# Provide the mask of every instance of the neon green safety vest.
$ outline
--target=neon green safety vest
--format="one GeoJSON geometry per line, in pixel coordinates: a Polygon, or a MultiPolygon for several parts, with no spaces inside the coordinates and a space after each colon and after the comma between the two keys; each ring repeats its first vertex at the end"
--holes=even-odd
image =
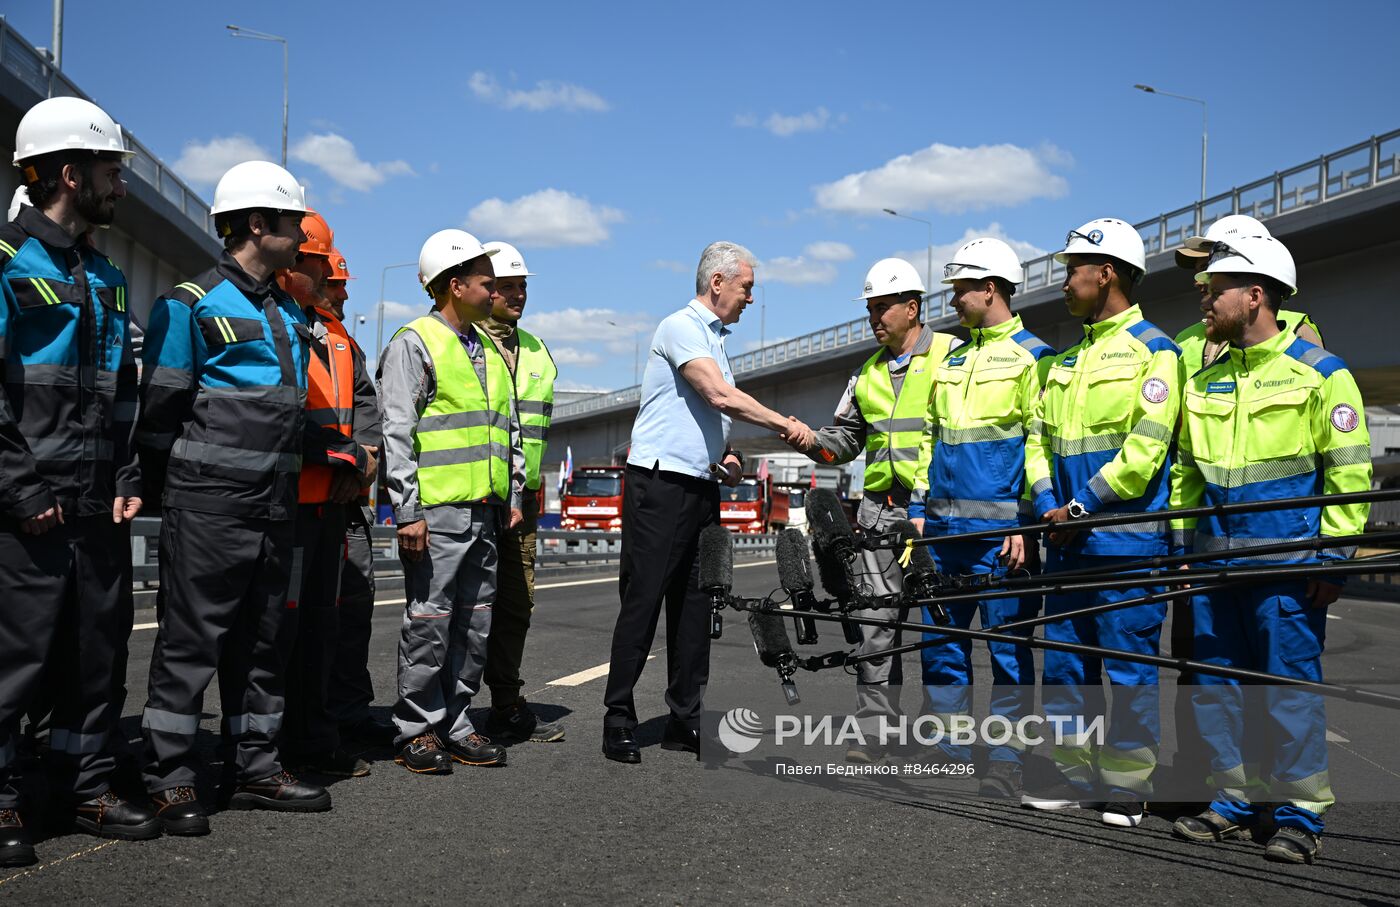
{"type": "Polygon", "coordinates": [[[855,389],[856,402],[869,428],[866,438],[866,460],[864,489],[877,492],[888,490],[896,478],[904,488],[926,487],[931,445],[923,443],[936,371],[955,338],[949,334],[934,333],[929,351],[911,356],[897,399],[895,394],[884,349],[877,351],[862,367],[855,389]]]}
{"type": "Polygon", "coordinates": [[[494,496],[503,502],[510,499],[510,411],[513,384],[505,362],[489,340],[482,338],[488,385],[484,388],[456,330],[436,318],[424,315],[400,329],[414,331],[422,339],[432,363],[436,379],[434,399],[423,409],[414,437],[420,500],[424,506],[477,502],[494,496]]]}
{"type": "Polygon", "coordinates": [[[526,487],[531,491],[539,490],[541,483],[540,467],[547,444],[547,431],[551,422],[554,385],[558,372],[547,347],[535,336],[517,328],[519,344],[515,374],[517,409],[521,427],[526,487]]]}

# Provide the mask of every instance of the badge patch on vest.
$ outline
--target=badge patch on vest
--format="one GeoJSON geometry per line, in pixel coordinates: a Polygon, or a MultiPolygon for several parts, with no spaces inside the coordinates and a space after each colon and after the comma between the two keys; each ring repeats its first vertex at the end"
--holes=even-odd
{"type": "Polygon", "coordinates": [[[1234,393],[1236,386],[1236,382],[1210,382],[1207,386],[1206,393],[1234,393]]]}
{"type": "Polygon", "coordinates": [[[344,351],[348,348],[344,343],[337,342],[335,347],[337,351],[344,351]]]}
{"type": "Polygon", "coordinates": [[[1076,364],[1078,356],[1076,355],[1067,358],[1063,360],[1062,365],[1066,367],[1072,367],[1076,364]]]}
{"type": "Polygon", "coordinates": [[[1347,404],[1338,404],[1331,410],[1330,420],[1335,428],[1343,432],[1350,432],[1355,430],[1359,425],[1360,420],[1357,411],[1351,406],[1347,404]]]}
{"type": "Polygon", "coordinates": [[[948,360],[947,365],[951,367],[956,367],[965,364],[966,360],[965,355],[960,357],[956,357],[948,360]]]}
{"type": "Polygon", "coordinates": [[[1155,376],[1149,378],[1143,383],[1141,391],[1144,398],[1149,402],[1155,404],[1164,403],[1170,394],[1170,388],[1165,380],[1155,376]]]}

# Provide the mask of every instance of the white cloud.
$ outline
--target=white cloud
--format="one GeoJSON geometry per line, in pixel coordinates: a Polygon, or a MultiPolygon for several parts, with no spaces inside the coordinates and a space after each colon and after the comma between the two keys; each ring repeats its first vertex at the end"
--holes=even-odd
{"type": "Polygon", "coordinates": [[[383,305],[384,319],[388,321],[403,319],[404,320],[412,319],[427,313],[431,307],[431,302],[425,298],[423,303],[415,307],[408,304],[395,301],[385,301],[383,305]]]}
{"type": "Polygon", "coordinates": [[[471,76],[468,84],[473,95],[479,100],[506,109],[521,109],[538,112],[556,108],[570,111],[607,112],[610,108],[608,102],[595,92],[571,83],[548,81],[537,81],[533,89],[527,90],[502,88],[493,76],[486,72],[476,71],[471,76]]]}
{"type": "Polygon", "coordinates": [[[775,136],[786,138],[801,132],[815,132],[825,130],[828,126],[845,122],[846,116],[835,117],[824,107],[818,107],[814,110],[790,115],[773,112],[760,123],[756,115],[749,113],[738,114],[734,117],[733,126],[740,128],[754,128],[760,126],[775,136]]]}
{"type": "Polygon", "coordinates": [[[651,266],[656,269],[669,271],[680,274],[684,274],[689,272],[690,268],[683,263],[675,260],[657,259],[653,261],[651,266]]]}
{"type": "Polygon", "coordinates": [[[361,159],[351,141],[336,133],[311,134],[301,139],[290,149],[289,154],[293,159],[314,165],[324,171],[340,186],[359,191],[367,191],[381,184],[390,176],[413,175],[413,170],[406,161],[396,160],[374,164],[361,159]]]}
{"type": "MultiPolygon", "coordinates": [[[[1022,262],[1042,256],[1047,252],[1033,244],[1010,237],[999,223],[993,222],[983,229],[967,228],[961,237],[950,242],[935,244],[932,249],[932,260],[935,281],[940,279],[943,266],[953,259],[955,253],[965,243],[979,237],[991,237],[1004,241],[1015,251],[1022,262]]],[[[893,252],[891,257],[901,258],[911,263],[923,276],[928,264],[928,250],[923,248],[893,252]]],[[[929,288],[936,291],[942,286],[929,288]]]]}
{"type": "Polygon", "coordinates": [[[521,326],[542,338],[555,351],[554,342],[567,338],[576,343],[581,337],[599,340],[607,352],[618,355],[623,354],[631,355],[639,342],[644,348],[648,343],[658,321],[652,316],[644,313],[622,312],[608,308],[575,308],[571,307],[551,312],[527,312],[521,321],[521,326]]]}
{"type": "Polygon", "coordinates": [[[213,138],[206,143],[188,142],[179,157],[171,166],[186,181],[197,186],[214,185],[232,165],[253,160],[271,160],[271,154],[250,138],[240,134],[213,138]]]}
{"type": "Polygon", "coordinates": [[[575,382],[559,381],[555,386],[556,393],[562,392],[573,393],[595,394],[608,393],[616,388],[583,384],[575,382]]]}
{"type": "Polygon", "coordinates": [[[625,221],[625,213],[613,208],[595,204],[568,192],[550,188],[507,202],[498,198],[487,199],[471,209],[464,224],[476,235],[539,247],[596,245],[609,239],[608,225],[625,221]]]}
{"type": "Polygon", "coordinates": [[[585,367],[595,366],[603,361],[599,354],[589,351],[584,351],[565,346],[550,346],[550,352],[553,359],[558,365],[571,365],[585,367]]]}
{"type": "Polygon", "coordinates": [[[887,208],[915,211],[931,209],[950,214],[996,206],[1016,205],[1037,197],[1058,198],[1068,191],[1067,181],[1050,169],[1070,164],[1070,155],[1051,145],[1034,150],[1008,144],[959,148],[937,143],[911,154],[898,156],[876,169],[853,173],[813,189],[818,206],[827,210],[872,214],[887,208]]]}
{"type": "Polygon", "coordinates": [[[855,256],[854,250],[846,244],[833,241],[819,241],[807,245],[799,256],[781,257],[766,260],[761,263],[758,277],[760,282],[784,283],[798,285],[827,284],[835,280],[838,274],[835,262],[848,261],[855,256]]]}

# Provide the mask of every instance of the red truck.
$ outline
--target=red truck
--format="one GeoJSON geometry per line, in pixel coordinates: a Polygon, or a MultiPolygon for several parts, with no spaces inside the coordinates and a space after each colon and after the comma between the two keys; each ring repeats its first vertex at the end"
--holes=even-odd
{"type": "Polygon", "coordinates": [[[768,532],[772,489],[772,477],[765,477],[761,482],[756,474],[747,474],[742,477],[739,485],[732,487],[720,485],[720,514],[721,524],[734,533],[756,534],[768,532]]]}
{"type": "Polygon", "coordinates": [[[571,478],[567,481],[561,499],[561,528],[567,530],[592,530],[615,531],[621,528],[622,501],[625,467],[617,466],[583,466],[575,469],[571,478]]]}

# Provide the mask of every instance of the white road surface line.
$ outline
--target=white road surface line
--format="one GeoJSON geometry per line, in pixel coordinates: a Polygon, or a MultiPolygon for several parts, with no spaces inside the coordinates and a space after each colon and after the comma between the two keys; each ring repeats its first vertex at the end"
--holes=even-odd
{"type": "Polygon", "coordinates": [[[1350,743],[1349,739],[1336,732],[1329,729],[1326,732],[1326,740],[1330,743],[1350,743]]]}
{"type": "MultiPolygon", "coordinates": [[[[592,579],[543,584],[536,585],[536,590],[570,587],[593,584],[617,583],[617,577],[610,576],[592,579]]],[[[394,599],[376,599],[375,606],[380,607],[406,604],[407,600],[403,598],[394,599]]],[[[776,560],[766,560],[733,565],[735,569],[763,566],[775,564],[776,560]]],[[[133,630],[148,630],[158,628],[158,623],[134,624],[133,630]]],[[[603,672],[607,673],[605,664],[603,672]]]]}
{"type": "MultiPolygon", "coordinates": [[[[607,675],[610,667],[610,663],[603,664],[548,682],[547,686],[578,686],[607,675]]],[[[653,660],[656,655],[648,655],[647,660],[653,660]]]]}

